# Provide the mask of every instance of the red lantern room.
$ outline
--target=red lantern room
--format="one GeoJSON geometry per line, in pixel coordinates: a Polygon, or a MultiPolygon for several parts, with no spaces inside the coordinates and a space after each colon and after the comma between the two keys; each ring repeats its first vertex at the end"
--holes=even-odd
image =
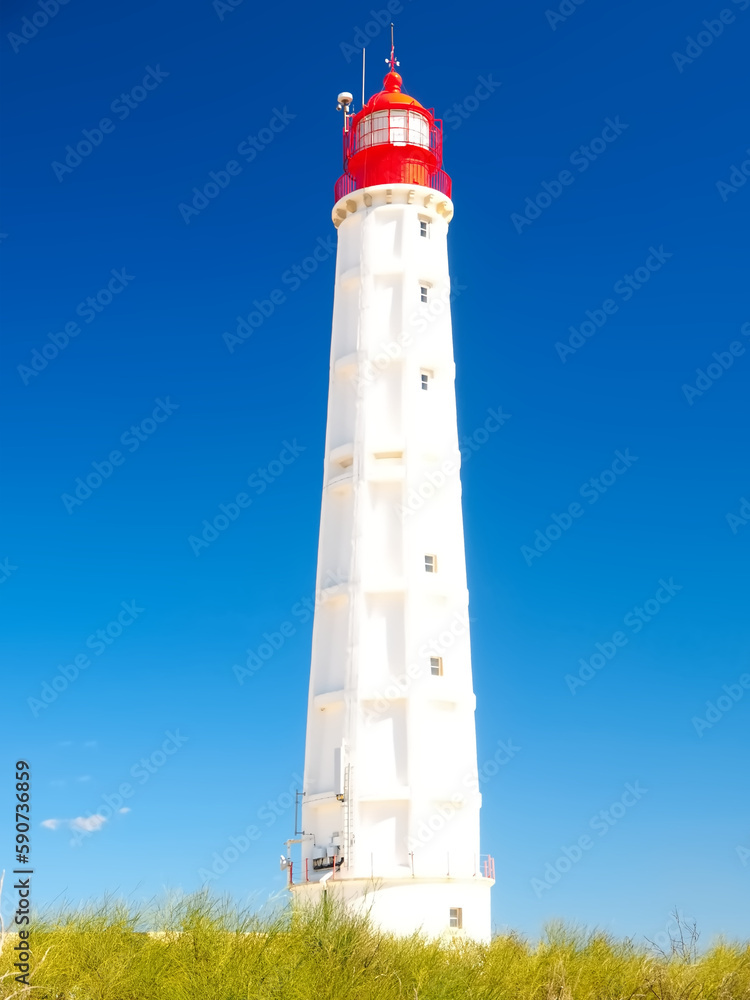
{"type": "Polygon", "coordinates": [[[335,185],[335,201],[357,189],[379,184],[404,183],[432,188],[451,197],[451,179],[442,169],[442,121],[434,117],[434,109],[426,109],[418,101],[402,92],[402,78],[395,68],[396,64],[392,49],[389,71],[383,80],[383,89],[374,95],[357,114],[351,115],[346,112],[343,138],[344,154],[344,172],[335,185]]]}

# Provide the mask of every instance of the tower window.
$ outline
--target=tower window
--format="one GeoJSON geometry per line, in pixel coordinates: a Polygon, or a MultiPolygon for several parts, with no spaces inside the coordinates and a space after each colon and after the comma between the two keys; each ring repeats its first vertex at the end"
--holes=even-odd
{"type": "Polygon", "coordinates": [[[426,554],[425,557],[425,571],[428,573],[437,573],[437,556],[433,554],[426,554]]]}
{"type": "Polygon", "coordinates": [[[431,380],[434,377],[432,372],[425,370],[421,370],[421,388],[426,391],[429,389],[431,380]]]}
{"type": "Polygon", "coordinates": [[[421,303],[428,303],[428,290],[429,286],[425,285],[420,285],[420,299],[421,303]]]}
{"type": "Polygon", "coordinates": [[[462,908],[450,908],[449,913],[449,925],[451,928],[462,929],[462,908]]]}
{"type": "Polygon", "coordinates": [[[443,676],[443,661],[442,657],[430,657],[430,661],[431,675],[436,676],[443,676]]]}
{"type": "Polygon", "coordinates": [[[419,219],[420,227],[420,236],[424,238],[429,238],[429,229],[430,225],[429,220],[423,219],[419,219]]]}

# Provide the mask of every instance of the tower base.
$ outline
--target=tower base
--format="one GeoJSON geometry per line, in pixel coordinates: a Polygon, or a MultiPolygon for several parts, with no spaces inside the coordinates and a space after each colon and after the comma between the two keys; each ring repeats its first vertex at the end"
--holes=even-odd
{"type": "Polygon", "coordinates": [[[329,879],[326,883],[305,882],[291,886],[296,906],[317,905],[325,893],[357,915],[368,914],[378,928],[398,936],[407,936],[418,932],[432,939],[461,937],[488,944],[491,936],[490,890],[495,880],[487,878],[436,878],[411,877],[399,879],[376,879],[354,878],[329,879]]]}

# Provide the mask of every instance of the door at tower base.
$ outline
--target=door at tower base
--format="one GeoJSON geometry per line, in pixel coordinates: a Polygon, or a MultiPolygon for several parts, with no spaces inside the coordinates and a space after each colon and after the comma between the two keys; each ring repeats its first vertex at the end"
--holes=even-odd
{"type": "Polygon", "coordinates": [[[354,914],[361,915],[368,914],[375,927],[398,936],[408,936],[417,932],[431,939],[469,938],[482,943],[489,943],[491,922],[490,905],[490,880],[450,878],[438,879],[349,879],[338,881],[338,874],[323,884],[313,882],[295,886],[294,905],[302,907],[319,904],[324,891],[330,899],[338,901],[354,914]]]}

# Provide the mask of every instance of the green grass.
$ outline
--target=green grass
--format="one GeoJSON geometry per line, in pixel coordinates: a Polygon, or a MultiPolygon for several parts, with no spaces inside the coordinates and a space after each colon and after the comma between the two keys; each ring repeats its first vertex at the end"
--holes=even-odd
{"type": "Polygon", "coordinates": [[[695,935],[674,939],[668,955],[629,941],[617,941],[606,935],[553,924],[540,942],[531,943],[515,935],[497,936],[488,947],[462,942],[441,945],[418,938],[395,939],[372,928],[366,919],[349,918],[329,904],[306,914],[288,912],[265,918],[233,910],[230,905],[201,894],[178,901],[148,917],[148,924],[163,931],[159,936],[142,933],[147,918],[111,902],[85,912],[61,913],[33,925],[34,957],[32,988],[18,987],[13,978],[12,939],[6,940],[0,959],[0,997],[58,1000],[272,1000],[515,1000],[750,1000],[750,945],[719,943],[698,955],[695,935]]]}

